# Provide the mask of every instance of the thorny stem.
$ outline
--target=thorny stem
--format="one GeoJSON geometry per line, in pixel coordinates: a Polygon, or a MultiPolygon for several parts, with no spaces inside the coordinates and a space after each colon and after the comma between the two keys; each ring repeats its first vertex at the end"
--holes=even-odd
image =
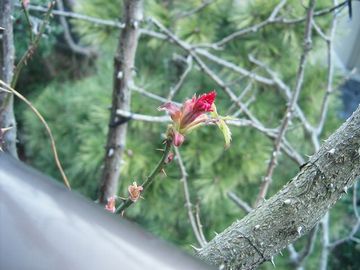
{"type": "MultiPolygon", "coordinates": [[[[31,43],[26,51],[16,66],[15,71],[14,69],[14,74],[13,78],[11,82],[11,87],[15,87],[19,76],[23,67],[25,66],[28,60],[34,53],[37,48],[41,38],[43,34],[50,19],[52,11],[55,5],[55,1],[51,1],[49,4],[49,7],[45,15],[45,17],[41,25],[40,29],[38,33],[32,41],[31,39],[31,43]]],[[[26,10],[25,13],[26,15],[26,10]]]]}
{"type": "MultiPolygon", "coordinates": [[[[158,174],[162,171],[165,165],[166,159],[171,149],[172,144],[172,140],[168,138],[168,139],[165,140],[165,147],[163,151],[163,154],[160,160],[157,165],[150,174],[141,186],[143,187],[143,192],[151,185],[157,175],[158,174]]],[[[123,202],[116,210],[115,213],[121,213],[134,203],[129,196],[129,198],[124,201],[123,202]]]]}
{"type": "Polygon", "coordinates": [[[24,1],[20,0],[22,9],[23,9],[26,21],[28,25],[29,31],[29,35],[31,43],[32,42],[34,38],[33,36],[32,25],[31,21],[30,20],[30,15],[27,8],[24,3],[24,1]]]}

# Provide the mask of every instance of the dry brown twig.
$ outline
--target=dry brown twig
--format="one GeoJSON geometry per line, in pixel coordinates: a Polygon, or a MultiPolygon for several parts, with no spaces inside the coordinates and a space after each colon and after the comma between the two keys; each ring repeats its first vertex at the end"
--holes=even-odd
{"type": "Polygon", "coordinates": [[[52,132],[46,121],[39,111],[33,106],[31,102],[17,91],[11,87],[1,80],[0,79],[0,83],[2,87],[0,90],[5,91],[2,89],[4,89],[10,92],[16,96],[21,100],[26,103],[35,114],[40,120],[44,126],[47,132],[50,139],[52,151],[53,151],[55,162],[61,175],[65,185],[70,191],[72,189],[71,188],[70,184],[62,167],[60,160],[58,156],[57,150],[54,137],[53,136],[52,132]]]}

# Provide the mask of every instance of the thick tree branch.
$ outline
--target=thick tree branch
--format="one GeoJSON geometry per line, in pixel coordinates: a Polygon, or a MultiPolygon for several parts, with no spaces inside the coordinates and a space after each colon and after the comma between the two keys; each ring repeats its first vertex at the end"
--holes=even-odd
{"type": "MultiPolygon", "coordinates": [[[[10,84],[13,76],[14,56],[13,31],[12,15],[13,9],[13,4],[11,0],[1,0],[0,3],[0,70],[0,79],[4,81],[5,83],[10,84]]],[[[13,96],[11,93],[0,91],[0,128],[8,130],[3,134],[1,134],[0,142],[4,142],[0,147],[6,152],[10,153],[12,156],[17,157],[16,144],[16,123],[13,108],[13,96]]]]}
{"type": "Polygon", "coordinates": [[[213,239],[198,253],[199,257],[211,264],[242,269],[254,269],[263,262],[269,260],[282,249],[311,230],[360,175],[360,105],[352,116],[327,140],[317,153],[313,155],[296,176],[275,195],[252,211],[243,219],[235,223],[213,239]]]}
{"type": "Polygon", "coordinates": [[[118,116],[117,110],[130,111],[132,75],[134,67],[134,62],[138,41],[140,21],[143,19],[142,10],[142,0],[126,0],[124,3],[124,18],[125,26],[121,33],[117,50],[114,60],[114,79],[111,113],[107,141],[104,168],[102,174],[99,199],[100,203],[107,203],[108,199],[116,194],[118,185],[118,181],[120,173],[120,166],[126,142],[127,124],[128,118],[118,116]]]}

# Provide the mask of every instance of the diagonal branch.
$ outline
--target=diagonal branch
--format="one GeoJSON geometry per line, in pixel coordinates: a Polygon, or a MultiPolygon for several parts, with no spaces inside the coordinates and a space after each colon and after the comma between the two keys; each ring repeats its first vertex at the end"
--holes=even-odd
{"type": "Polygon", "coordinates": [[[203,3],[199,6],[191,10],[177,14],[176,16],[175,14],[175,20],[176,20],[191,16],[201,11],[207,7],[208,6],[215,2],[217,0],[203,0],[203,3]]]}
{"type": "Polygon", "coordinates": [[[190,56],[188,56],[186,60],[187,66],[185,70],[180,77],[179,80],[174,87],[171,88],[167,98],[169,101],[173,99],[176,94],[180,89],[184,83],[185,80],[188,75],[192,69],[192,57],[190,56]]]}
{"type": "Polygon", "coordinates": [[[255,203],[258,204],[266,197],[267,192],[272,180],[272,176],[274,169],[277,165],[277,161],[280,150],[280,144],[282,140],[286,133],[286,131],[291,120],[295,109],[295,104],[296,104],[302,88],[306,61],[307,57],[312,45],[312,26],[313,16],[316,0],[311,0],[307,13],[307,19],[305,28],[304,43],[304,47],[303,52],[301,56],[297,73],[297,77],[293,94],[286,111],[283,120],[277,137],[274,143],[274,147],[271,156],[267,169],[266,174],[260,187],[259,194],[255,203]]]}
{"type": "Polygon", "coordinates": [[[359,151],[360,141],[360,105],[350,118],[332,135],[326,140],[317,153],[312,156],[306,165],[302,167],[301,171],[275,195],[255,209],[240,221],[236,222],[209,242],[197,255],[201,258],[213,265],[222,265],[236,269],[253,269],[279,252],[283,248],[311,230],[336,202],[360,175],[360,155],[359,151]],[[332,148],[336,150],[329,152],[332,148]],[[248,243],[250,238],[252,244],[248,243]]]}
{"type": "Polygon", "coordinates": [[[176,153],[177,160],[181,173],[181,181],[183,185],[183,189],[185,198],[185,207],[187,208],[187,212],[191,227],[197,241],[201,247],[205,247],[206,241],[203,237],[203,235],[200,231],[200,229],[197,224],[196,219],[193,212],[192,205],[190,198],[189,188],[188,187],[187,178],[188,174],[187,174],[185,166],[183,162],[179,151],[178,148],[174,147],[175,155],[176,153]]]}

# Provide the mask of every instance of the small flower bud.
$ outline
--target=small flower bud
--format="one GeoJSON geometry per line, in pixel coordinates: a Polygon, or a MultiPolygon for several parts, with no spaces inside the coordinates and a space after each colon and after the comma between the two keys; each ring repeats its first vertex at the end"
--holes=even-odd
{"type": "Polygon", "coordinates": [[[129,197],[131,201],[136,202],[140,197],[141,192],[143,191],[143,187],[141,186],[137,186],[137,184],[136,182],[132,182],[134,183],[128,187],[129,197]]]}
{"type": "Polygon", "coordinates": [[[115,205],[116,201],[114,196],[113,196],[109,198],[108,199],[107,201],[109,202],[105,205],[105,209],[109,211],[110,212],[115,213],[116,210],[115,205]]]}
{"type": "Polygon", "coordinates": [[[174,158],[174,153],[172,152],[170,152],[167,157],[165,161],[165,164],[168,164],[172,162],[174,158]]]}
{"type": "Polygon", "coordinates": [[[176,131],[174,131],[173,134],[173,142],[174,146],[178,147],[181,146],[185,139],[185,137],[183,135],[176,131]]]}

